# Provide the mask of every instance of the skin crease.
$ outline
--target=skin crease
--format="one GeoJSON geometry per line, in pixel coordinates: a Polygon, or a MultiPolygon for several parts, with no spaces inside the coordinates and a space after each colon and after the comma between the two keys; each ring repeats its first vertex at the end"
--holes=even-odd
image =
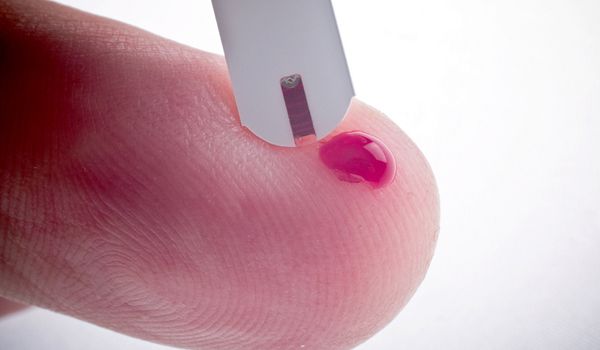
{"type": "Polygon", "coordinates": [[[396,178],[388,186],[374,190],[366,184],[342,182],[319,161],[317,145],[294,149],[269,146],[240,126],[223,58],[189,48],[122,24],[45,1],[0,1],[0,295],[9,299],[50,309],[139,338],[185,348],[208,349],[350,349],[376,333],[396,315],[414,293],[429,265],[439,228],[438,194],[431,171],[422,154],[402,131],[378,111],[356,100],[337,132],[363,130],[384,142],[397,160],[396,178]]]}
{"type": "Polygon", "coordinates": [[[27,307],[26,305],[14,302],[11,301],[3,298],[0,298],[0,316],[4,316],[22,310],[27,307]]]}

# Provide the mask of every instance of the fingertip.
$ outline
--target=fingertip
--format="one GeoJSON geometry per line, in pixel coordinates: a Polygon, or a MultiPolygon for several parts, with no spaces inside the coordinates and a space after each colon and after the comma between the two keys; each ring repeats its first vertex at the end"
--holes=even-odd
{"type": "MultiPolygon", "coordinates": [[[[0,273],[16,281],[11,292],[27,296],[31,302],[138,337],[177,346],[212,349],[285,349],[290,348],[347,349],[367,339],[394,317],[414,292],[424,275],[433,251],[439,220],[437,193],[431,169],[414,143],[383,114],[355,99],[346,118],[331,137],[354,130],[375,137],[395,160],[394,178],[377,189],[364,181],[343,181],[319,156],[319,148],[331,140],[298,149],[286,149],[268,145],[240,126],[223,59],[187,49],[184,56],[179,45],[161,42],[163,52],[140,52],[134,44],[124,43],[117,51],[102,46],[103,54],[97,57],[84,50],[101,51],[90,37],[106,43],[121,29],[114,22],[104,35],[66,29],[46,35],[59,42],[73,36],[92,43],[80,48],[82,57],[94,57],[94,61],[81,60],[81,71],[70,70],[64,81],[48,79],[47,85],[56,93],[48,104],[65,121],[52,130],[51,141],[41,140],[42,162],[33,165],[14,155],[13,170],[21,176],[27,168],[37,177],[21,181],[29,188],[2,188],[12,195],[6,217],[20,237],[18,247],[13,240],[2,241],[6,251],[19,249],[22,255],[10,254],[11,269],[1,265],[0,273]],[[65,144],[65,134],[75,134],[75,142],[65,144]],[[73,131],[74,119],[82,125],[73,131]],[[43,280],[44,291],[35,288],[43,280]]],[[[25,106],[36,97],[20,92],[25,106]]],[[[127,27],[128,37],[142,35],[127,27]]],[[[145,41],[159,40],[144,33],[145,41]]]]}

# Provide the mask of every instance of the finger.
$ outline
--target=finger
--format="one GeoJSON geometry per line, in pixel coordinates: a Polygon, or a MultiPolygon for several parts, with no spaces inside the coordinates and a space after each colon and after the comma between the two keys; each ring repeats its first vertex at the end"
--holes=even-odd
{"type": "Polygon", "coordinates": [[[412,295],[424,275],[433,252],[438,226],[438,202],[434,179],[424,158],[409,138],[379,112],[355,100],[349,114],[337,132],[357,129],[376,136],[387,146],[397,162],[396,178],[386,187],[375,189],[367,184],[341,181],[319,158],[318,145],[292,149],[269,146],[240,126],[224,62],[219,56],[190,49],[133,28],[48,2],[0,0],[0,41],[3,53],[0,65],[0,151],[0,295],[68,314],[136,337],[182,347],[209,349],[347,349],[365,340],[390,321],[412,295]]]}
{"type": "Polygon", "coordinates": [[[26,305],[8,300],[0,297],[0,317],[3,317],[21,310],[27,307],[26,305]]]}

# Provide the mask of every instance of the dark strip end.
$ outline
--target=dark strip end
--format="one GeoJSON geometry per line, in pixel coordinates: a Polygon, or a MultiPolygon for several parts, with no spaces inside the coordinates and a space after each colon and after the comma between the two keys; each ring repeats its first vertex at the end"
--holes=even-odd
{"type": "Polygon", "coordinates": [[[280,83],[294,139],[297,146],[310,143],[316,141],[316,132],[315,132],[301,76],[298,73],[280,78],[280,83]]]}

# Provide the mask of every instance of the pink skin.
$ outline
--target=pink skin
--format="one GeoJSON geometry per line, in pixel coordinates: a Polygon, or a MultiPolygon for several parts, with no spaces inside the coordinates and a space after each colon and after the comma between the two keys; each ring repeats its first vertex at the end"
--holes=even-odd
{"type": "Polygon", "coordinates": [[[348,349],[369,338],[391,320],[407,302],[423,278],[431,258],[439,226],[438,196],[432,172],[423,156],[403,132],[379,112],[359,101],[353,101],[349,114],[336,133],[357,129],[376,136],[393,153],[397,166],[395,179],[382,189],[338,180],[319,158],[317,145],[291,149],[270,146],[240,127],[223,59],[219,56],[191,49],[125,25],[44,1],[0,0],[0,271],[0,294],[8,299],[51,309],[147,340],[194,349],[299,349],[348,349]]]}
{"type": "Polygon", "coordinates": [[[3,316],[11,314],[16,312],[22,310],[27,307],[26,305],[8,300],[3,298],[0,298],[0,316],[3,316]]]}

